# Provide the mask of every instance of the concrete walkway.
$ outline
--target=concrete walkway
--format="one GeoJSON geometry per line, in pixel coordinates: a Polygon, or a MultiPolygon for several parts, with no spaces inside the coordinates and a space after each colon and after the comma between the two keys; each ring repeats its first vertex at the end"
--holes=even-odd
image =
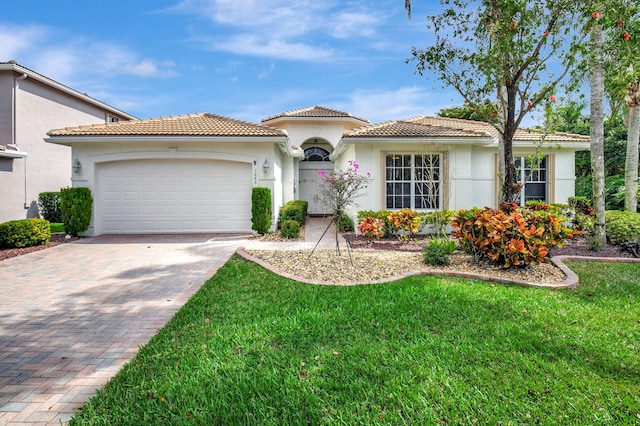
{"type": "MultiPolygon", "coordinates": [[[[229,258],[241,246],[257,249],[312,249],[327,228],[330,219],[312,218],[306,224],[305,241],[283,242],[265,242],[245,236],[211,235],[100,236],[62,245],[0,262],[0,425],[40,425],[64,423],[138,351],[229,258]]],[[[331,227],[317,248],[335,248],[335,228],[331,227]]]]}

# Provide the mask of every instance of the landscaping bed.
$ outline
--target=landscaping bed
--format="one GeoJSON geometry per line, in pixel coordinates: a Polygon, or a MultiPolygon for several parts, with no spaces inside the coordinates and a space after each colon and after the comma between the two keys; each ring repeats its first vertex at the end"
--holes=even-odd
{"type": "Polygon", "coordinates": [[[20,248],[8,248],[0,249],[0,261],[14,257],[38,251],[56,246],[62,244],[77,240],[77,237],[66,238],[65,234],[52,234],[49,243],[45,245],[40,245],[28,247],[20,248]]]}
{"type": "MultiPolygon", "coordinates": [[[[551,250],[552,256],[576,256],[624,258],[634,258],[633,254],[614,245],[608,244],[596,251],[590,249],[586,239],[581,236],[565,240],[565,245],[561,248],[556,248],[551,250]]],[[[408,252],[420,252],[423,246],[428,243],[428,236],[423,235],[419,235],[413,240],[406,242],[400,241],[397,237],[384,238],[371,242],[361,235],[352,235],[348,235],[348,240],[353,248],[362,248],[380,250],[388,250],[408,252]]]]}
{"type": "Polygon", "coordinates": [[[247,250],[248,254],[262,260],[281,272],[316,282],[346,284],[365,283],[388,280],[392,278],[398,278],[405,274],[418,271],[438,273],[448,271],[495,277],[512,281],[524,281],[535,284],[551,284],[563,281],[566,275],[553,264],[543,263],[523,268],[504,269],[487,263],[475,263],[470,255],[458,251],[450,256],[450,264],[441,268],[431,267],[425,264],[421,253],[408,251],[357,249],[351,251],[351,255],[344,249],[339,257],[334,250],[316,250],[312,255],[310,250],[283,251],[265,250],[247,250]]]}

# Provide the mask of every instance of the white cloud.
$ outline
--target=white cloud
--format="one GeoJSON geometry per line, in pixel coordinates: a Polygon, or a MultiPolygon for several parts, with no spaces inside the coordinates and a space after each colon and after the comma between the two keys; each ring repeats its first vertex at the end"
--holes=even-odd
{"type": "Polygon", "coordinates": [[[269,67],[269,68],[263,71],[258,74],[258,79],[262,79],[267,77],[271,75],[275,69],[276,68],[274,63],[272,61],[269,67]]]}
{"type": "Polygon", "coordinates": [[[211,28],[198,30],[201,33],[214,32],[215,36],[200,36],[193,39],[204,43],[214,50],[230,52],[235,54],[301,61],[311,61],[326,60],[338,56],[338,50],[329,46],[332,40],[374,36],[382,19],[374,13],[354,4],[345,5],[336,1],[299,0],[295,2],[288,0],[182,0],[172,11],[208,17],[213,24],[211,28]],[[353,12],[344,8],[358,10],[353,12]]]}
{"type": "Polygon", "coordinates": [[[0,25],[0,60],[5,61],[14,59],[18,60],[20,56],[28,49],[36,45],[46,39],[48,31],[44,27],[32,25],[30,26],[22,26],[0,25]]]}
{"type": "Polygon", "coordinates": [[[261,56],[277,59],[313,61],[318,61],[328,59],[334,55],[334,50],[320,47],[314,47],[303,43],[295,42],[290,42],[280,39],[265,39],[256,35],[246,34],[231,37],[224,40],[219,40],[211,41],[210,47],[215,50],[220,50],[242,55],[261,56]]]}
{"type": "Polygon", "coordinates": [[[396,90],[357,90],[348,95],[348,100],[336,108],[352,113],[357,116],[368,119],[373,123],[397,119],[403,119],[418,115],[435,115],[441,108],[461,104],[456,93],[433,93],[424,88],[413,86],[409,87],[403,87],[396,90]]]}
{"type": "Polygon", "coordinates": [[[341,12],[334,16],[332,20],[331,31],[331,36],[342,39],[348,39],[356,36],[373,37],[376,33],[377,26],[380,22],[380,19],[376,16],[370,13],[362,12],[341,12]]]}
{"type": "Polygon", "coordinates": [[[88,40],[75,36],[70,36],[55,29],[39,26],[32,26],[20,27],[0,25],[0,60],[16,59],[20,63],[54,79],[63,81],[73,80],[76,75],[84,78],[98,74],[102,77],[116,74],[142,77],[165,78],[177,75],[174,62],[169,61],[159,61],[147,58],[140,58],[138,54],[127,47],[108,43],[88,40]]]}

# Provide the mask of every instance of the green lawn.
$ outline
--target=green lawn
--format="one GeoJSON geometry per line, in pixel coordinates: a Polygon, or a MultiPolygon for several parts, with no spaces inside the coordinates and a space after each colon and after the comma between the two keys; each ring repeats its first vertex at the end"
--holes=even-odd
{"type": "Polygon", "coordinates": [[[328,287],[307,285],[282,278],[234,256],[140,352],[135,358],[75,416],[70,424],[257,424],[264,425],[329,424],[640,424],[640,264],[571,263],[582,283],[575,291],[554,291],[439,277],[411,277],[395,283],[352,287],[328,287]]]}
{"type": "Polygon", "coordinates": [[[63,223],[59,223],[53,222],[51,223],[50,224],[50,229],[51,233],[60,233],[65,232],[65,228],[63,223]]]}

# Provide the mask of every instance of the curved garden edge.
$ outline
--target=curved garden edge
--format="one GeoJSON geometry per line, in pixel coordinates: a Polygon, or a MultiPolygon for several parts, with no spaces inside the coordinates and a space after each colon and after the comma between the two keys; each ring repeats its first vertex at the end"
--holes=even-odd
{"type": "Polygon", "coordinates": [[[269,263],[247,253],[242,246],[236,250],[237,255],[246,260],[259,265],[278,275],[297,281],[308,284],[334,286],[349,286],[375,284],[387,283],[394,282],[413,275],[427,275],[446,276],[479,280],[507,284],[513,284],[522,286],[555,290],[572,289],[576,287],[579,283],[579,279],[576,273],[571,270],[564,262],[567,261],[587,261],[611,263],[640,263],[640,259],[626,258],[580,256],[555,256],[550,259],[552,263],[562,271],[566,277],[563,281],[549,284],[534,283],[523,280],[511,279],[484,274],[471,273],[445,269],[433,270],[412,270],[386,279],[363,282],[341,282],[319,281],[309,279],[284,272],[269,263]]]}

